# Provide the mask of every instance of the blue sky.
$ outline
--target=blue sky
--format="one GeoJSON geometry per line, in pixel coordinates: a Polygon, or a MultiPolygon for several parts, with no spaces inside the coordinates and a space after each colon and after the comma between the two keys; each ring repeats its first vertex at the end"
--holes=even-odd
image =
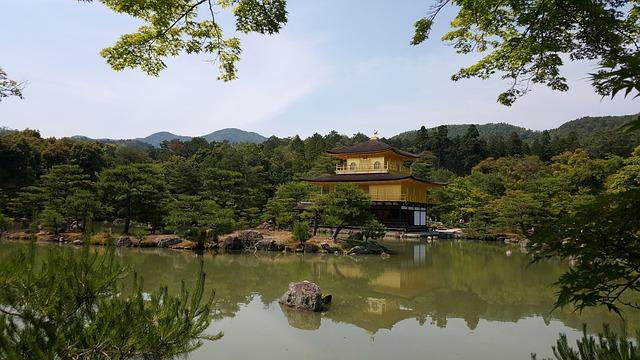
{"type": "MultiPolygon", "coordinates": [[[[4,24],[0,36],[0,65],[14,79],[28,81],[24,100],[8,99],[0,103],[0,126],[39,129],[44,136],[68,136],[80,134],[92,137],[129,138],[145,136],[157,131],[168,131],[183,135],[198,136],[226,127],[236,127],[269,135],[286,136],[325,133],[333,129],[346,134],[358,132],[369,134],[377,128],[383,137],[424,126],[430,127],[442,124],[506,122],[534,129],[548,129],[582,116],[631,114],[640,111],[640,100],[622,99],[602,99],[593,93],[585,74],[594,70],[593,63],[571,63],[563,69],[572,89],[566,93],[551,92],[540,85],[510,108],[495,103],[496,96],[509,85],[499,79],[452,82],[449,76],[459,68],[472,62],[475,57],[456,55],[453,48],[439,41],[453,13],[452,8],[438,20],[434,35],[427,43],[417,47],[409,46],[413,22],[427,11],[432,1],[312,0],[289,0],[289,22],[281,33],[272,36],[242,35],[243,51],[238,80],[226,83],[217,80],[217,67],[209,62],[207,54],[183,55],[168,61],[168,67],[158,78],[150,77],[138,70],[113,71],[98,54],[101,48],[111,45],[123,33],[133,31],[139,25],[134,19],[112,12],[99,3],[79,3],[73,0],[0,0],[0,21],[4,24]]],[[[226,25],[227,35],[233,27],[226,25]]]]}

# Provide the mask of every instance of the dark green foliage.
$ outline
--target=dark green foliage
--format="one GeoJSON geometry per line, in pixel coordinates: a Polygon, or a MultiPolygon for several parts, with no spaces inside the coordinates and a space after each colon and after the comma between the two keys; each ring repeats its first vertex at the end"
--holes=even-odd
{"type": "Polygon", "coordinates": [[[32,130],[27,130],[19,132],[12,132],[4,134],[0,138],[0,175],[0,187],[12,196],[20,188],[34,184],[37,179],[44,171],[44,163],[42,155],[46,147],[46,141],[40,137],[39,132],[32,130]]]}
{"type": "Polygon", "coordinates": [[[167,287],[151,294],[142,292],[141,281],[134,280],[132,291],[125,289],[119,284],[128,271],[116,261],[111,251],[104,255],[91,254],[86,247],[80,254],[71,249],[56,249],[51,251],[42,263],[35,260],[33,247],[30,252],[20,252],[4,261],[0,267],[0,302],[3,306],[0,315],[0,359],[35,359],[72,358],[91,359],[170,358],[187,353],[199,347],[204,339],[212,340],[221,337],[202,335],[210,323],[210,310],[214,295],[204,296],[204,274],[200,272],[194,292],[187,292],[183,286],[179,296],[169,295],[167,287]]]}
{"type": "Polygon", "coordinates": [[[235,218],[232,210],[228,208],[222,208],[213,200],[204,199],[200,196],[184,195],[178,195],[169,205],[168,214],[165,219],[168,227],[196,242],[201,245],[207,240],[214,240],[217,235],[227,233],[232,231],[235,224],[235,218]],[[212,239],[207,239],[208,234],[212,239]]]}
{"type": "Polygon", "coordinates": [[[532,239],[531,248],[537,261],[552,257],[571,259],[573,266],[557,281],[560,288],[556,306],[574,305],[579,309],[603,304],[613,311],[619,312],[621,305],[640,307],[635,297],[640,289],[640,220],[637,211],[640,207],[640,188],[635,188],[623,192],[599,195],[595,200],[578,208],[575,212],[550,223],[541,229],[532,239]]]}
{"type": "Polygon", "coordinates": [[[383,238],[385,234],[386,230],[384,226],[379,222],[375,219],[371,219],[365,223],[361,228],[364,240],[365,241],[373,240],[377,240],[383,238]]]}
{"type": "Polygon", "coordinates": [[[120,165],[112,169],[105,170],[99,177],[98,186],[101,196],[106,204],[114,209],[116,214],[125,219],[124,233],[128,233],[131,220],[149,223],[156,227],[162,224],[162,218],[165,213],[169,195],[166,188],[166,183],[163,175],[157,166],[145,164],[136,164],[132,165],[120,165]]]}
{"type": "Polygon", "coordinates": [[[64,229],[65,220],[62,214],[53,207],[46,206],[39,215],[39,222],[43,227],[45,229],[52,231],[57,236],[59,232],[64,229]]]}
{"type": "Polygon", "coordinates": [[[12,219],[5,215],[1,213],[0,214],[0,232],[3,231],[5,231],[9,229],[13,221],[12,219]]]}
{"type": "Polygon", "coordinates": [[[311,238],[309,223],[305,221],[296,221],[293,225],[292,232],[292,236],[294,240],[299,242],[302,246],[307,240],[311,238]]]}
{"type": "MultiPolygon", "coordinates": [[[[581,339],[577,340],[577,349],[572,348],[569,344],[566,335],[561,334],[554,347],[553,350],[555,360],[636,360],[640,359],[640,351],[637,345],[640,333],[637,333],[635,339],[629,340],[625,334],[619,335],[613,333],[606,324],[604,327],[604,333],[598,334],[597,338],[586,334],[586,326],[583,330],[583,335],[581,339]]],[[[532,354],[532,360],[537,358],[535,354],[532,354]]],[[[543,359],[547,360],[553,359],[543,359]]]]}
{"type": "Polygon", "coordinates": [[[321,196],[317,202],[317,205],[322,217],[324,223],[336,227],[332,238],[337,239],[339,233],[346,225],[358,226],[362,225],[368,221],[372,216],[369,210],[370,204],[369,196],[363,192],[360,188],[352,184],[346,183],[340,183],[335,186],[334,191],[321,196]]]}
{"type": "Polygon", "coordinates": [[[295,208],[298,203],[305,200],[308,200],[309,196],[313,189],[313,186],[309,184],[301,182],[290,182],[278,186],[275,195],[266,203],[266,220],[273,220],[278,227],[287,227],[292,225],[298,217],[299,213],[295,208]]]}

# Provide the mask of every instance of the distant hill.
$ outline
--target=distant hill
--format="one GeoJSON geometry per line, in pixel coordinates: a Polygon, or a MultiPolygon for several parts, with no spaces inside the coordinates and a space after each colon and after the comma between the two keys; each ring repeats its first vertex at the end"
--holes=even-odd
{"type": "MultiPolygon", "coordinates": [[[[567,137],[565,136],[574,131],[579,139],[589,139],[595,134],[601,133],[603,131],[617,131],[623,125],[640,115],[639,113],[634,115],[594,117],[585,117],[567,122],[557,128],[548,130],[551,136],[567,137]]],[[[501,136],[507,139],[512,132],[517,132],[524,141],[531,141],[542,134],[542,131],[532,130],[517,126],[505,123],[492,123],[488,124],[476,125],[481,138],[487,140],[494,136],[501,136]]],[[[447,125],[449,139],[464,135],[470,124],[463,124],[461,125],[447,125]]],[[[403,143],[412,142],[415,138],[417,130],[412,130],[393,136],[390,140],[403,143]]],[[[428,129],[431,134],[438,128],[434,127],[428,129]]]]}
{"type": "MultiPolygon", "coordinates": [[[[147,144],[158,148],[162,142],[177,139],[181,141],[187,141],[193,138],[189,136],[178,135],[164,131],[155,133],[143,138],[129,139],[92,139],[85,136],[73,136],[72,138],[80,140],[96,140],[104,143],[123,144],[147,144]]],[[[235,128],[227,128],[218,130],[206,135],[200,136],[210,142],[214,141],[219,142],[228,141],[232,143],[248,142],[257,143],[264,142],[267,138],[255,132],[250,132],[235,128]]]]}
{"type": "Polygon", "coordinates": [[[250,132],[235,128],[228,128],[224,129],[218,130],[206,135],[201,136],[210,142],[215,141],[217,142],[228,141],[232,143],[246,142],[259,143],[264,142],[267,138],[255,132],[250,132]]]}
{"type": "MultiPolygon", "coordinates": [[[[486,139],[495,136],[500,136],[507,138],[513,132],[518,133],[522,139],[527,139],[533,136],[536,132],[536,131],[505,123],[489,123],[491,124],[476,125],[481,138],[486,139]]],[[[458,136],[462,137],[466,132],[468,128],[471,124],[461,124],[459,125],[446,125],[449,138],[454,138],[458,136]]],[[[417,133],[417,129],[410,131],[404,132],[390,138],[393,141],[412,142],[417,133]]],[[[428,128],[430,133],[438,129],[435,127],[433,128],[428,128]]]]}
{"type": "Polygon", "coordinates": [[[183,141],[187,141],[192,138],[188,136],[183,136],[174,134],[169,132],[164,131],[155,133],[143,138],[139,138],[135,139],[135,140],[149,144],[155,147],[159,147],[162,142],[171,140],[176,139],[183,141]]]}
{"type": "Polygon", "coordinates": [[[550,130],[551,135],[557,135],[561,137],[567,136],[571,132],[575,132],[579,138],[587,137],[596,132],[604,130],[617,130],[623,125],[629,122],[634,118],[640,115],[639,113],[634,115],[615,116],[593,117],[585,117],[567,122],[555,129],[550,130]]]}

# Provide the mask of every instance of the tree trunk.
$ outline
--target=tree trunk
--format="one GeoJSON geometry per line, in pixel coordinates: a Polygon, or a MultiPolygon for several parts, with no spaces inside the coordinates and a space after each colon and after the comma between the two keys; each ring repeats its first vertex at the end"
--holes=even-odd
{"type": "Polygon", "coordinates": [[[315,211],[314,214],[313,231],[313,236],[315,236],[317,235],[319,219],[319,215],[318,211],[315,211]]]}
{"type": "Polygon", "coordinates": [[[130,222],[130,221],[129,217],[126,217],[125,220],[124,234],[127,235],[129,234],[130,222]]]}
{"type": "Polygon", "coordinates": [[[339,224],[341,225],[337,226],[335,231],[332,237],[332,238],[334,241],[337,240],[338,235],[342,229],[344,224],[339,224]]]}
{"type": "Polygon", "coordinates": [[[132,195],[128,194],[127,199],[127,204],[125,216],[125,223],[124,234],[127,235],[129,234],[130,223],[131,211],[131,196],[132,195]]]}

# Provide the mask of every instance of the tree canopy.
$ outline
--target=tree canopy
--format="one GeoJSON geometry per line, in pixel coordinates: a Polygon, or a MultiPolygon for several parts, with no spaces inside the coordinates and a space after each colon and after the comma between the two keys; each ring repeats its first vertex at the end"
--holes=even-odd
{"type": "MultiPolygon", "coordinates": [[[[122,35],[114,45],[103,49],[101,55],[114,70],[122,70],[126,68],[138,68],[150,75],[157,76],[166,66],[165,59],[183,52],[190,54],[205,53],[214,55],[214,59],[219,65],[219,79],[226,81],[236,79],[236,64],[241,55],[240,39],[236,37],[225,37],[219,20],[215,17],[220,10],[231,10],[235,19],[235,30],[242,33],[253,32],[263,34],[276,34],[287,21],[286,0],[172,0],[133,2],[128,0],[96,0],[116,12],[127,14],[143,22],[136,32],[122,35]]],[[[80,0],[88,3],[94,0],[80,0]]]]}
{"type": "Polygon", "coordinates": [[[636,0],[577,1],[571,0],[526,0],[512,1],[490,0],[436,0],[425,16],[416,21],[414,34],[411,44],[418,45],[429,37],[434,21],[444,7],[456,6],[457,14],[451,23],[451,30],[443,35],[442,39],[451,43],[459,54],[481,53],[483,57],[475,63],[458,71],[451,79],[479,78],[484,79],[497,75],[509,80],[511,86],[498,96],[498,102],[509,106],[519,97],[528,92],[532,83],[543,84],[554,90],[568,91],[567,79],[561,74],[561,68],[566,60],[593,60],[598,62],[599,70],[589,75],[595,91],[600,95],[613,97],[620,93],[637,97],[640,93],[640,55],[639,51],[640,27],[640,6],[636,0]]]}

